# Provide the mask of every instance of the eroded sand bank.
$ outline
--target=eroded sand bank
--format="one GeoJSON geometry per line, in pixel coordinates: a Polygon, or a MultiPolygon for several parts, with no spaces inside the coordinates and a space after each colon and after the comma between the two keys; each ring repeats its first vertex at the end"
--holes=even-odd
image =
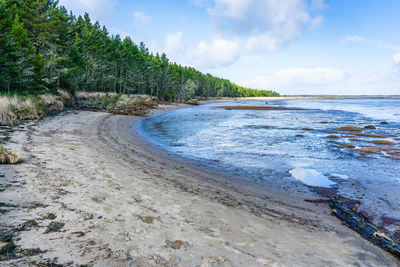
{"type": "Polygon", "coordinates": [[[241,183],[225,174],[186,161],[158,150],[144,142],[135,132],[135,124],[141,118],[122,116],[115,116],[99,112],[72,111],[25,126],[26,130],[13,133],[9,147],[23,154],[24,163],[14,166],[1,166],[0,173],[1,189],[0,202],[11,204],[1,216],[1,229],[9,231],[29,220],[38,222],[17,233],[12,239],[20,251],[24,249],[39,248],[41,252],[31,256],[0,262],[0,265],[22,265],[36,263],[54,263],[70,265],[85,264],[99,266],[306,266],[346,266],[350,265],[375,266],[395,266],[399,264],[398,260],[345,227],[333,216],[325,204],[308,203],[301,199],[272,192],[261,191],[251,185],[241,183]],[[63,223],[62,228],[45,234],[51,221],[63,223]]]}

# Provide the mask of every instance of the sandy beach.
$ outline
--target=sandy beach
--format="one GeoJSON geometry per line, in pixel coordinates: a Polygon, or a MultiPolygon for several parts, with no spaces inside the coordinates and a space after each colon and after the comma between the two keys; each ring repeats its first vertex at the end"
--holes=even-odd
{"type": "MultiPolygon", "coordinates": [[[[15,233],[11,240],[16,246],[15,258],[0,262],[2,266],[45,264],[55,263],[70,266],[86,265],[93,266],[329,266],[398,266],[399,262],[393,256],[363,239],[356,233],[341,224],[325,203],[310,203],[294,196],[259,189],[255,185],[242,182],[230,175],[169,154],[150,145],[136,133],[135,126],[142,118],[87,111],[66,111],[59,115],[24,125],[22,130],[14,132],[7,146],[22,155],[23,163],[13,166],[0,166],[0,201],[5,208],[0,220],[0,231],[15,233]],[[36,223],[26,224],[31,219],[36,223]]],[[[163,106],[155,112],[161,112],[182,106],[163,106]]],[[[0,244],[4,247],[9,240],[0,244]]]]}

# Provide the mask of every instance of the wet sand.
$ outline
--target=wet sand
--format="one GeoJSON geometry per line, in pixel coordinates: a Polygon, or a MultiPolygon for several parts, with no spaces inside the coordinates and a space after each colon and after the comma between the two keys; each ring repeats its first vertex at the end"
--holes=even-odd
{"type": "MultiPolygon", "coordinates": [[[[22,154],[24,163],[13,166],[0,166],[0,202],[8,205],[0,220],[1,231],[13,231],[16,235],[11,239],[17,247],[16,259],[0,262],[1,266],[29,265],[36,263],[55,263],[69,265],[85,264],[99,266],[306,266],[314,265],[333,266],[359,265],[364,266],[397,266],[399,261],[341,224],[324,203],[309,203],[300,198],[258,188],[254,185],[241,182],[230,175],[169,154],[150,145],[136,133],[135,126],[141,118],[86,111],[69,111],[59,115],[25,125],[25,130],[12,133],[8,147],[22,154]],[[28,227],[17,227],[29,220],[36,220],[28,227]],[[40,248],[34,253],[26,253],[31,248],[40,248]]],[[[166,110],[178,107],[164,106],[166,110]]],[[[0,243],[4,247],[7,242],[0,243]]]]}

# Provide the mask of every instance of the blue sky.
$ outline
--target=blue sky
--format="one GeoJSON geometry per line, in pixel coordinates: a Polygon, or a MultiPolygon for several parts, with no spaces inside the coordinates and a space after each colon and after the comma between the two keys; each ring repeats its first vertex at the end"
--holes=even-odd
{"type": "Polygon", "coordinates": [[[198,0],[171,0],[167,1],[155,0],[60,0],[60,4],[64,5],[78,15],[88,11],[93,20],[98,20],[107,27],[112,34],[119,34],[123,37],[129,35],[137,43],[142,41],[154,52],[165,52],[171,60],[181,64],[193,66],[204,72],[229,79],[240,85],[261,89],[272,89],[285,94],[400,94],[400,1],[396,0],[379,1],[375,0],[198,0]]]}

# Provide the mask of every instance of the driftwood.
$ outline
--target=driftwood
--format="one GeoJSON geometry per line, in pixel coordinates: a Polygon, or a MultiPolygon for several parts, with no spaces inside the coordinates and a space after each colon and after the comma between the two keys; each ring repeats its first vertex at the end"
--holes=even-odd
{"type": "Polygon", "coordinates": [[[361,234],[361,236],[387,251],[399,257],[400,257],[400,246],[394,241],[388,237],[375,226],[371,223],[368,220],[364,215],[356,211],[357,207],[352,208],[344,203],[344,202],[335,197],[328,201],[333,213],[347,225],[352,229],[356,231],[361,234]]]}

